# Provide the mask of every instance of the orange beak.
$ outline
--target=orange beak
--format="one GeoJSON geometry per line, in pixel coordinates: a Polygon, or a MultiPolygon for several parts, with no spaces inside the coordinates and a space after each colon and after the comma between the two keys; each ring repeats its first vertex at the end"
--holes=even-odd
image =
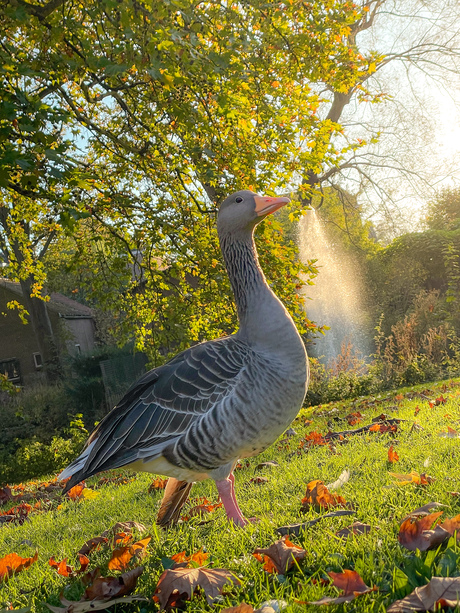
{"type": "Polygon", "coordinates": [[[290,199],[286,197],[270,197],[254,196],[256,214],[259,216],[264,216],[272,213],[276,211],[282,207],[290,201],[290,199]]]}

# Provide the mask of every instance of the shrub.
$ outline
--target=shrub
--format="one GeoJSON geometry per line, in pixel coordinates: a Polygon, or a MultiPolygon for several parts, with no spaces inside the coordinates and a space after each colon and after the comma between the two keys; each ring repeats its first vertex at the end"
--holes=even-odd
{"type": "Polygon", "coordinates": [[[84,426],[81,415],[77,415],[71,421],[69,427],[64,430],[64,436],[53,436],[50,443],[43,443],[35,437],[24,440],[16,441],[18,445],[14,454],[0,454],[0,483],[16,483],[44,475],[58,472],[77,456],[88,436],[88,432],[84,426]]]}

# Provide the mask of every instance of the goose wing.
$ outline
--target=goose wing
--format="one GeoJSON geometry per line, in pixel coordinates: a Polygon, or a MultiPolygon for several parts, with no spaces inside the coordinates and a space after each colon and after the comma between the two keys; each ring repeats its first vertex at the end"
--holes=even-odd
{"type": "Polygon", "coordinates": [[[135,461],[144,455],[147,449],[149,456],[159,453],[173,440],[184,433],[196,418],[206,412],[232,392],[248,362],[249,348],[234,336],[196,345],[179,354],[168,363],[145,374],[130,388],[118,404],[100,423],[91,435],[82,454],[60,476],[61,480],[72,475],[66,489],[81,480],[101,471],[120,467],[135,461]]]}

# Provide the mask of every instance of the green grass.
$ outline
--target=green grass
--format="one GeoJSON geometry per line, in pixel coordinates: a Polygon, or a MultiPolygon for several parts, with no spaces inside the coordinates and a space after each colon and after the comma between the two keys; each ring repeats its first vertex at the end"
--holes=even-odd
{"type": "MultiPolygon", "coordinates": [[[[76,553],[83,543],[119,521],[133,520],[144,524],[152,537],[144,563],[146,567],[138,582],[137,592],[149,598],[149,603],[123,605],[120,610],[129,612],[158,609],[151,599],[163,568],[161,559],[185,550],[189,554],[201,548],[209,553],[212,567],[231,569],[241,580],[241,588],[234,589],[217,603],[216,610],[246,601],[257,608],[266,600],[279,599],[287,601],[286,613],[305,610],[306,606],[295,602],[316,600],[327,594],[337,595],[335,588],[311,581],[326,576],[327,571],[356,570],[368,585],[377,585],[380,590],[358,598],[346,607],[354,611],[383,611],[392,602],[410,592],[417,585],[423,585],[432,574],[460,575],[460,550],[453,538],[436,552],[412,553],[400,547],[397,538],[400,521],[409,512],[431,501],[446,504],[444,518],[460,514],[460,499],[448,492],[460,490],[460,439],[438,436],[449,427],[460,430],[460,383],[456,381],[418,386],[409,390],[432,389],[431,400],[443,393],[449,402],[430,408],[427,400],[418,398],[395,401],[396,392],[372,399],[341,402],[303,410],[293,424],[297,433],[288,444],[275,444],[262,455],[248,461],[250,465],[236,472],[236,488],[241,508],[247,517],[258,516],[261,522],[241,530],[228,523],[221,508],[204,518],[212,521],[201,526],[196,518],[167,531],[158,529],[154,522],[162,492],[147,493],[152,475],[139,474],[126,485],[103,485],[96,499],[76,502],[63,500],[61,509],[31,513],[23,525],[7,524],[0,528],[0,558],[13,551],[27,558],[38,549],[39,561],[0,586],[0,607],[31,607],[32,611],[47,611],[44,602],[58,605],[61,591],[69,600],[78,600],[84,589],[79,580],[61,577],[47,564],[50,557],[60,560],[66,558],[73,566],[76,553]],[[299,514],[300,504],[308,481],[320,479],[327,483],[334,482],[346,467],[351,471],[350,479],[337,493],[355,505],[355,516],[324,519],[291,540],[307,551],[306,558],[285,576],[268,575],[252,554],[255,548],[267,546],[279,538],[275,527],[310,520],[321,514],[313,510],[304,515],[299,514]],[[404,419],[395,435],[372,433],[348,438],[346,444],[316,447],[297,455],[298,444],[307,432],[351,429],[366,424],[382,412],[404,419]],[[388,472],[408,473],[412,470],[431,475],[436,481],[427,487],[397,486],[388,472]],[[344,540],[338,539],[334,533],[356,520],[369,524],[373,527],[369,534],[344,540]],[[337,419],[357,409],[365,415],[363,422],[354,426],[337,419]],[[393,444],[401,460],[391,466],[387,460],[388,448],[393,444]],[[275,459],[279,467],[256,471],[257,463],[275,459]],[[268,477],[268,483],[261,485],[248,483],[254,475],[268,477]],[[410,432],[415,419],[425,429],[410,432]],[[414,418],[414,409],[418,405],[421,412],[414,418]],[[312,420],[311,425],[304,425],[307,418],[312,420]]],[[[115,574],[106,570],[111,551],[103,549],[92,554],[90,568],[100,567],[103,575],[115,574]]],[[[218,500],[214,483],[209,481],[194,485],[192,497],[204,496],[214,501],[218,500]]],[[[203,598],[195,597],[187,606],[188,611],[210,610],[203,598]]],[[[333,606],[328,609],[334,611],[342,607],[333,606]]],[[[98,482],[96,477],[86,485],[98,482]]],[[[407,394],[408,388],[397,393],[407,394]]],[[[4,512],[11,504],[0,508],[4,512]]]]}

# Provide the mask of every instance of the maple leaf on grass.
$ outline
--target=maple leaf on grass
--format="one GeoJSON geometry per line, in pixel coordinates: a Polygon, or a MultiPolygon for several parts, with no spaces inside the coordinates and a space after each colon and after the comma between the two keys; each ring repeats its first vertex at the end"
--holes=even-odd
{"type": "Polygon", "coordinates": [[[78,554],[82,555],[87,556],[91,553],[96,550],[102,545],[108,544],[108,538],[102,536],[98,536],[90,539],[83,544],[78,553],[78,554]]]}
{"type": "Polygon", "coordinates": [[[454,608],[458,606],[460,599],[460,577],[433,577],[426,585],[415,588],[415,590],[403,599],[393,602],[387,609],[387,613],[408,613],[416,611],[436,611],[442,608],[454,608]]]}
{"type": "Polygon", "coordinates": [[[86,613],[90,611],[105,610],[114,605],[119,604],[126,604],[137,601],[148,602],[148,599],[142,596],[133,595],[116,598],[109,600],[74,601],[70,601],[66,599],[61,594],[60,600],[64,607],[53,606],[47,603],[46,606],[54,613],[86,613]]]}
{"type": "Polygon", "coordinates": [[[223,613],[254,613],[254,608],[250,605],[244,602],[243,602],[238,605],[224,609],[220,612],[223,613]]]}
{"type": "Polygon", "coordinates": [[[395,450],[394,449],[392,444],[388,450],[388,462],[390,463],[394,463],[398,461],[399,461],[399,456],[395,450]]]}
{"type": "Polygon", "coordinates": [[[438,547],[444,540],[450,536],[449,532],[439,525],[438,521],[443,512],[441,511],[416,519],[410,517],[404,520],[401,525],[398,536],[398,540],[402,546],[411,551],[418,549],[422,551],[438,547]]]}
{"type": "Polygon", "coordinates": [[[184,569],[169,569],[164,571],[160,577],[153,597],[154,601],[160,603],[160,609],[164,609],[169,610],[178,606],[185,600],[190,600],[193,594],[198,587],[202,589],[208,603],[212,604],[215,598],[222,594],[224,587],[230,583],[239,585],[240,581],[230,572],[224,569],[192,568],[186,568],[184,569]]]}
{"type": "Polygon", "coordinates": [[[154,491],[161,490],[165,489],[168,481],[168,479],[156,478],[155,478],[150,485],[148,489],[148,493],[150,493],[154,491]]]}
{"type": "Polygon", "coordinates": [[[376,590],[378,589],[374,586],[372,588],[366,585],[360,575],[355,571],[346,569],[342,573],[328,572],[328,574],[332,580],[334,586],[343,592],[336,597],[328,597],[326,596],[317,601],[311,601],[307,604],[317,605],[340,604],[354,600],[357,597],[376,590]]]}
{"type": "Polygon", "coordinates": [[[269,572],[275,572],[283,575],[297,562],[305,558],[307,552],[303,549],[297,546],[290,541],[286,535],[283,538],[277,541],[267,548],[257,548],[253,554],[260,562],[264,563],[263,569],[269,572]]]}
{"type": "Polygon", "coordinates": [[[204,552],[200,548],[200,550],[194,553],[189,556],[186,555],[185,551],[179,553],[172,556],[171,559],[175,564],[171,567],[173,568],[202,567],[207,561],[209,554],[204,552]]]}
{"type": "Polygon", "coordinates": [[[18,573],[27,568],[37,561],[38,557],[38,551],[36,551],[33,557],[24,558],[13,552],[0,559],[0,583],[6,581],[14,574],[18,573]]]}
{"type": "Polygon", "coordinates": [[[146,553],[146,549],[152,537],[148,537],[127,547],[118,548],[113,551],[112,556],[108,564],[108,568],[111,570],[125,570],[132,558],[135,557],[139,559],[145,557],[146,553]]]}
{"type": "Polygon", "coordinates": [[[80,566],[78,570],[73,569],[70,565],[67,564],[67,558],[66,558],[60,562],[55,561],[53,556],[49,561],[49,565],[56,570],[58,574],[67,577],[80,574],[86,571],[89,564],[89,560],[86,556],[79,553],[78,555],[80,566]]]}
{"type": "Polygon", "coordinates": [[[300,511],[302,512],[310,510],[312,507],[316,510],[329,509],[338,506],[350,506],[342,496],[330,493],[328,489],[321,480],[315,480],[308,483],[307,486],[305,496],[301,501],[302,505],[300,511]]]}
{"type": "Polygon", "coordinates": [[[86,589],[83,596],[83,600],[100,600],[109,599],[126,595],[131,593],[136,587],[138,578],[144,570],[144,566],[138,566],[130,571],[124,573],[118,577],[103,577],[97,576],[91,579],[91,584],[86,589]]]}

